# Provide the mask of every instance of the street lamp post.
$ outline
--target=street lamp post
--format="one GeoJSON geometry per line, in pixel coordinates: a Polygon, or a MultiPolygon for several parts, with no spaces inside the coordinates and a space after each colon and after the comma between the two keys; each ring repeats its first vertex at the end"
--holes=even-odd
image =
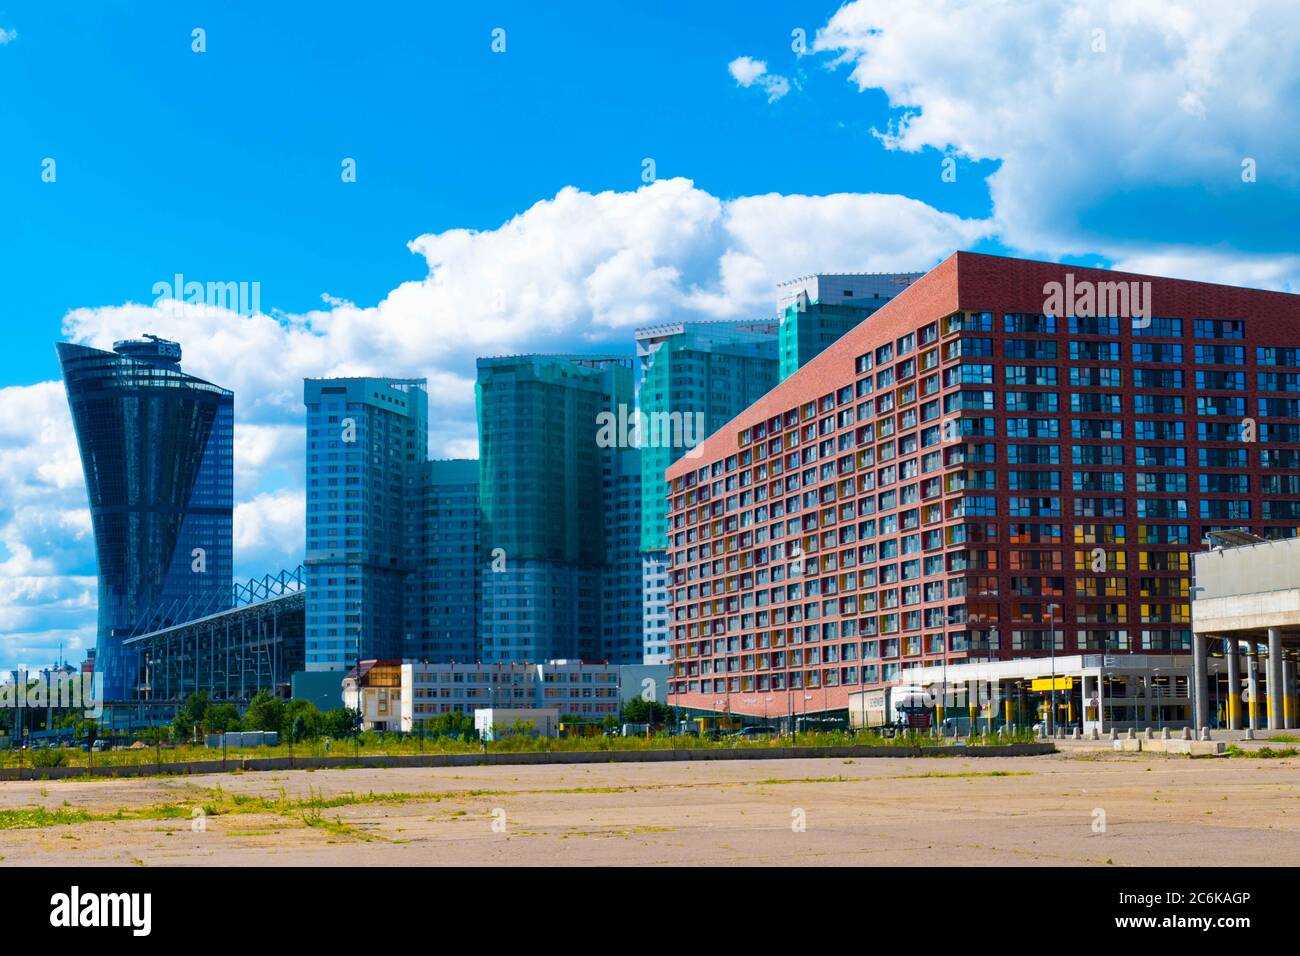
{"type": "Polygon", "coordinates": [[[1160,680],[1157,679],[1160,674],[1160,667],[1152,667],[1151,672],[1151,697],[1156,707],[1156,731],[1160,732],[1165,725],[1164,705],[1161,704],[1160,695],[1160,680]]]}
{"type": "Polygon", "coordinates": [[[1051,680],[1050,695],[1050,707],[1048,727],[1049,735],[1055,736],[1056,706],[1056,682],[1055,659],[1055,617],[1060,605],[1050,602],[1047,607],[1049,613],[1050,629],[1051,680]]]}
{"type": "Polygon", "coordinates": [[[947,697],[948,684],[946,671],[948,654],[948,640],[945,634],[944,639],[944,654],[942,660],[942,686],[939,701],[939,731],[942,737],[946,739],[947,697]]]}

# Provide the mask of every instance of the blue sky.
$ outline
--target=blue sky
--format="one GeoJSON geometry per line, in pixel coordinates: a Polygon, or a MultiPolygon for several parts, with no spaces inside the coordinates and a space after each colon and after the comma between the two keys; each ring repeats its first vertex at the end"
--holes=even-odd
{"type": "Polygon", "coordinates": [[[590,191],[636,189],[644,157],[654,157],[659,177],[685,176],[717,196],[875,190],[901,192],[963,216],[988,215],[988,194],[979,176],[961,177],[955,189],[937,179],[935,157],[891,153],[872,142],[870,124],[886,113],[883,95],[864,96],[821,67],[807,71],[806,95],[773,104],[736,86],[724,66],[738,55],[768,56],[774,69],[794,64],[790,33],[800,22],[811,35],[836,5],[756,3],[573,4],[559,17],[540,4],[277,4],[271,17],[262,3],[5,3],[0,19],[18,34],[0,56],[0,89],[23,92],[0,103],[8,147],[0,155],[0,255],[24,280],[11,286],[7,311],[23,320],[8,333],[14,349],[0,374],[4,383],[40,381],[57,373],[50,344],[71,308],[147,299],[154,280],[175,273],[261,278],[263,303],[291,312],[316,307],[322,291],[363,303],[426,271],[403,247],[414,236],[451,227],[492,228],[568,184],[590,191]],[[339,173],[344,156],[358,160],[358,183],[344,189],[339,173]],[[48,155],[58,162],[55,188],[39,180],[40,161],[48,155]],[[207,30],[207,53],[191,52],[191,29],[207,30]],[[506,28],[506,53],[491,52],[491,30],[506,28]]]}
{"type": "Polygon", "coordinates": [[[302,544],[301,377],[364,372],[430,377],[435,455],[474,455],[473,357],[522,351],[630,349],[633,328],[663,320],[770,316],[775,282],[811,271],[925,269],[959,247],[1296,291],[1300,262],[1294,238],[1300,198],[1293,132],[1300,127],[1300,12],[1284,0],[1136,5],[1083,0],[1038,4],[927,0],[585,4],[70,2],[0,0],[0,268],[6,348],[0,362],[0,667],[48,662],[61,642],[73,657],[94,640],[94,561],[84,490],[52,347],[61,337],[98,345],[149,330],[183,341],[187,369],[237,390],[237,566],[246,575],[297,563],[302,544]],[[153,285],[179,273],[192,280],[259,283],[261,314],[154,303],[153,285]],[[343,159],[356,160],[357,182],[341,181],[343,159]],[[192,51],[194,29],[205,30],[206,52],[192,51]],[[496,28],[505,29],[505,53],[491,50],[496,28]],[[45,159],[55,160],[55,182],[41,181],[45,159]]]}

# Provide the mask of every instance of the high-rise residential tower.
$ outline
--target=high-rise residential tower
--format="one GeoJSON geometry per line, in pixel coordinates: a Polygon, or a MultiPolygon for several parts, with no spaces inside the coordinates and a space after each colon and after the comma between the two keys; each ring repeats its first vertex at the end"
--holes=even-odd
{"type": "Polygon", "coordinates": [[[602,642],[601,658],[618,663],[642,663],[644,655],[642,562],[639,548],[641,527],[641,449],[615,448],[607,457],[604,481],[604,502],[606,533],[606,558],[602,573],[602,593],[601,616],[602,642]]]}
{"type": "Polygon", "coordinates": [[[778,287],[777,310],[780,323],[780,380],[784,380],[920,277],[924,273],[851,273],[847,274],[815,274],[781,283],[778,287]]]}
{"type": "Polygon", "coordinates": [[[416,569],[419,554],[408,547],[406,530],[427,459],[428,401],[424,379],[339,378],[306,380],[304,393],[307,410],[306,510],[306,670],[344,670],[360,658],[402,658],[407,651],[405,610],[409,575],[416,569]]]}
{"type": "Polygon", "coordinates": [[[664,473],[668,466],[775,386],[778,380],[777,322],[771,321],[672,323],[636,331],[638,365],[637,408],[640,425],[641,466],[640,539],[643,603],[643,655],[646,663],[662,663],[667,658],[667,618],[664,556],[666,515],[664,473]]]}
{"type": "Polygon", "coordinates": [[[611,659],[601,619],[611,544],[608,483],[625,470],[615,460],[627,444],[622,434],[601,442],[601,414],[630,414],[633,398],[631,359],[623,356],[527,355],[479,359],[476,389],[480,451],[480,486],[483,613],[480,632],[483,660],[611,659]]]}
{"type": "Polygon", "coordinates": [[[116,343],[112,352],[66,343],[57,346],[86,480],[99,573],[96,667],[102,672],[106,699],[122,701],[135,693],[134,657],[123,652],[123,639],[229,608],[232,600],[233,558],[233,392],[180,371],[181,349],[178,343],[149,336],[116,343]]]}
{"type": "Polygon", "coordinates": [[[957,252],[852,330],[668,469],[671,704],[749,714],[844,710],[849,692],[908,682],[914,672],[966,662],[1076,654],[1181,654],[1191,645],[1189,558],[1209,532],[1238,528],[1266,538],[1295,535],[1300,514],[1300,295],[957,252]]]}
{"type": "Polygon", "coordinates": [[[478,631],[481,608],[481,580],[478,461],[470,459],[428,461],[416,472],[406,516],[407,549],[413,563],[407,586],[404,658],[435,663],[472,662],[478,659],[478,631]]]}

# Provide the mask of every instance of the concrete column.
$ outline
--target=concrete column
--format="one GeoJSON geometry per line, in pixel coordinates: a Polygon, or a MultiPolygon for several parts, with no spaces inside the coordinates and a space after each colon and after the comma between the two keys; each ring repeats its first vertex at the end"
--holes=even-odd
{"type": "Polygon", "coordinates": [[[1283,673],[1285,694],[1284,699],[1284,724],[1287,729],[1294,729],[1298,726],[1295,695],[1296,689],[1296,663],[1291,660],[1285,660],[1283,666],[1283,673]]]}
{"type": "Polygon", "coordinates": [[[1284,729],[1283,709],[1284,689],[1283,666],[1282,635],[1280,629],[1270,628],[1268,632],[1268,649],[1269,653],[1267,677],[1268,703],[1268,727],[1271,731],[1284,729]]]}
{"type": "Polygon", "coordinates": [[[1252,730],[1258,729],[1259,696],[1258,661],[1256,645],[1253,641],[1249,641],[1246,646],[1247,670],[1247,727],[1252,730]]]}
{"type": "Polygon", "coordinates": [[[1209,726],[1209,708],[1207,682],[1207,636],[1201,633],[1193,633],[1193,663],[1192,673],[1193,687],[1192,693],[1193,709],[1193,724],[1197,729],[1209,726]]]}
{"type": "Polygon", "coordinates": [[[1227,679],[1228,689],[1226,707],[1227,728],[1233,730],[1242,730],[1242,712],[1240,654],[1240,645],[1236,639],[1230,639],[1225,642],[1225,655],[1227,662],[1227,679]]]}

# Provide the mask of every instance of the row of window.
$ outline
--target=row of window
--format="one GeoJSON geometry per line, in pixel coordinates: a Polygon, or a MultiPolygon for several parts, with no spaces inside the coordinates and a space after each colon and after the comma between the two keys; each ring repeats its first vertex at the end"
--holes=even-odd
{"type": "MultiPolygon", "coordinates": [[[[1070,335],[1120,336],[1123,330],[1130,330],[1133,336],[1163,338],[1183,338],[1185,325],[1183,319],[1172,317],[1138,317],[1127,319],[1114,316],[1070,316],[1063,327],[1055,315],[1035,313],[1005,313],[1003,317],[1003,332],[1011,334],[1055,335],[1061,327],[1067,328],[1070,335]]],[[[1195,319],[1192,324],[1194,338],[1206,339],[1238,340],[1245,338],[1245,322],[1238,319],[1195,319]]],[[[954,315],[945,320],[945,334],[960,332],[993,332],[995,327],[994,312],[975,312],[954,315]]]]}

